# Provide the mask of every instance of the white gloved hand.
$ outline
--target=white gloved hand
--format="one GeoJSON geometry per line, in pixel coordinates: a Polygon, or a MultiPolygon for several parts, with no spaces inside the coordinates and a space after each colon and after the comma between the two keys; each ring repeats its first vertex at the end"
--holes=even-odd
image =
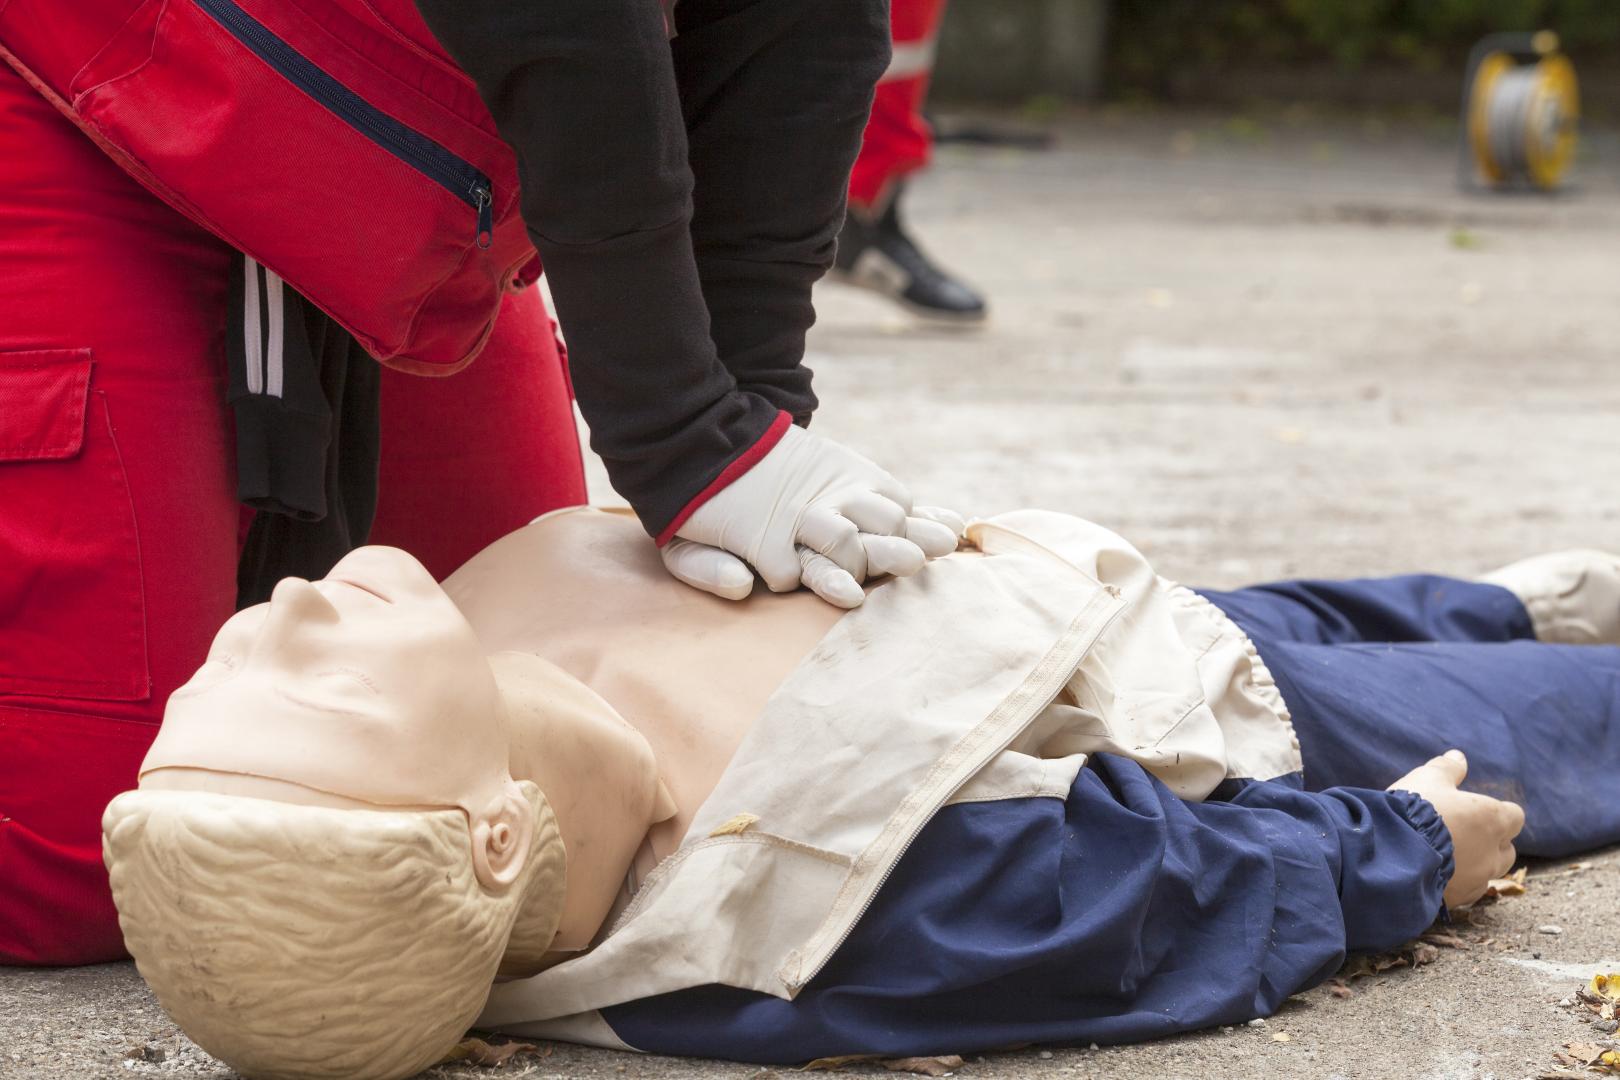
{"type": "Polygon", "coordinates": [[[962,518],[948,509],[912,506],[909,494],[892,476],[869,460],[839,444],[792,426],[759,462],[699,507],[660,551],[669,573],[687,584],[732,600],[749,595],[755,570],[771,590],[784,593],[803,585],[828,602],[845,609],[859,606],[865,598],[860,583],[870,576],[913,574],[932,558],[954,551],[965,526],[962,518]]]}

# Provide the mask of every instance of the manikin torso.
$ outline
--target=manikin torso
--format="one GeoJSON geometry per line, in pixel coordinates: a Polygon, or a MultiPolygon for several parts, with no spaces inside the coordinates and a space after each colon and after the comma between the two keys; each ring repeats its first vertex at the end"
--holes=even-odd
{"type": "Polygon", "coordinates": [[[357,808],[462,806],[476,820],[501,776],[535,782],[551,803],[567,852],[567,892],[553,947],[560,959],[591,944],[627,881],[674,851],[772,693],[844,614],[807,592],[775,596],[760,589],[741,603],[718,599],[671,579],[633,516],[580,508],[555,513],[494,543],[437,587],[408,556],[382,548],[359,549],[319,582],[283,581],[269,604],[238,613],[218,634],[208,664],[171,699],[163,729],[142,770],[142,788],[194,789],[282,801],[357,808]]]}
{"type": "MultiPolygon", "coordinates": [[[[582,510],[552,514],[488,547],[445,581],[445,590],[463,612],[490,653],[510,651],[540,655],[588,685],[649,741],[675,814],[653,825],[646,839],[659,859],[675,850],[698,808],[711,792],[767,698],[844,613],[806,592],[774,596],[758,586],[753,596],[740,602],[718,599],[671,579],[635,518],[624,514],[582,510]]],[[[514,756],[513,774],[522,779],[523,763],[514,756]]]]}

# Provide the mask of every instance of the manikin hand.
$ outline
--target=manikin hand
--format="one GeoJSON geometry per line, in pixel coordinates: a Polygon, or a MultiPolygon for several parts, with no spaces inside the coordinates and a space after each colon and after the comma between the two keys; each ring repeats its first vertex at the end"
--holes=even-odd
{"type": "Polygon", "coordinates": [[[1455,870],[1442,898],[1449,909],[1465,906],[1483,897],[1490,879],[1502,876],[1510,872],[1517,856],[1512,842],[1524,825],[1525,815],[1520,805],[1457,789],[1467,772],[1467,761],[1462,751],[1454,749],[1421,765],[1390,786],[1390,790],[1412,791],[1428,800],[1436,809],[1450,833],[1454,849],[1455,870]]]}
{"type": "Polygon", "coordinates": [[[912,506],[909,494],[893,477],[863,456],[794,425],[759,462],[697,509],[660,553],[671,574],[689,585],[728,599],[741,599],[751,592],[755,570],[772,591],[785,592],[803,585],[828,602],[847,609],[861,605],[865,597],[860,585],[868,576],[914,574],[929,559],[954,551],[964,527],[961,517],[947,510],[912,506]]]}

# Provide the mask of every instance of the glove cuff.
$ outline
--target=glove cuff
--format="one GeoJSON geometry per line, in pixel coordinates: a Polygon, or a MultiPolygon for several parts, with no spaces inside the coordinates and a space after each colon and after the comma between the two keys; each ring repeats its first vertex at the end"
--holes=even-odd
{"type": "Polygon", "coordinates": [[[788,412],[779,411],[775,419],[759,439],[729,464],[706,486],[680,509],[665,528],[654,537],[660,549],[674,539],[679,528],[704,504],[739,478],[767,455],[784,436],[793,423],[793,417],[788,412]]]}

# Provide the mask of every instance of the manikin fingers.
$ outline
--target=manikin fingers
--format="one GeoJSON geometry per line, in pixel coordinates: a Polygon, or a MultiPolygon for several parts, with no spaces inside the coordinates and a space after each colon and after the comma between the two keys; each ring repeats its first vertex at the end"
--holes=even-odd
{"type": "Polygon", "coordinates": [[[671,575],[688,585],[726,599],[739,600],[748,596],[753,588],[754,574],[742,560],[722,549],[680,538],[671,541],[660,550],[661,558],[671,575]]]}
{"type": "Polygon", "coordinates": [[[864,600],[864,593],[860,585],[851,574],[829,558],[802,545],[797,548],[802,568],[801,583],[823,600],[840,608],[850,609],[860,606],[864,600]]]}
{"type": "Polygon", "coordinates": [[[1517,859],[1516,848],[1510,843],[1499,850],[1496,865],[1490,875],[1494,878],[1505,877],[1510,874],[1517,859]]]}
{"type": "Polygon", "coordinates": [[[1525,821],[1525,813],[1522,806],[1514,802],[1502,801],[1500,812],[1504,826],[1510,839],[1517,837],[1524,827],[1525,821]]]}
{"type": "Polygon", "coordinates": [[[908,576],[923,568],[926,562],[926,555],[920,546],[907,539],[900,537],[863,533],[860,538],[866,554],[866,565],[868,578],[886,574],[897,576],[908,576]]]}

